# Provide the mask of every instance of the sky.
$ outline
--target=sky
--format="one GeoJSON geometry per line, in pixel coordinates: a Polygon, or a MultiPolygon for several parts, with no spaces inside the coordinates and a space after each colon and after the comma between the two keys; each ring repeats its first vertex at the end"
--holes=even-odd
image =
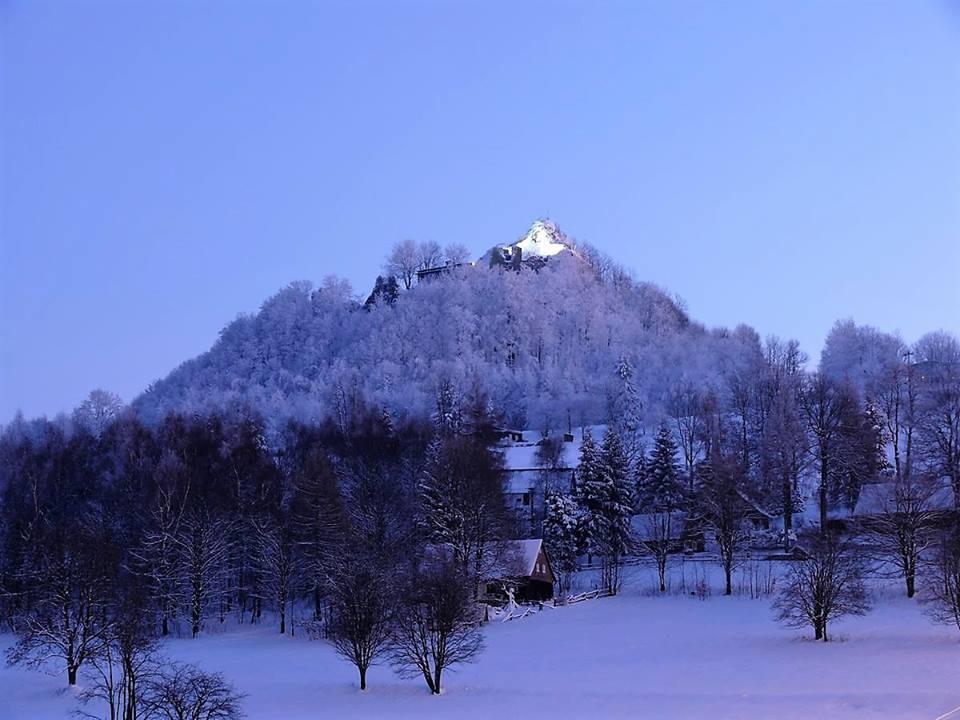
{"type": "Polygon", "coordinates": [[[513,242],[539,217],[551,217],[569,234],[602,249],[636,274],[682,297],[693,317],[711,327],[749,323],[761,333],[796,338],[815,360],[834,321],[849,317],[914,340],[930,329],[960,333],[960,2],[909,0],[590,2],[457,2],[391,0],[342,2],[108,2],[0,0],[0,423],[20,408],[28,417],[71,410],[96,386],[130,399],[181,362],[209,348],[224,325],[294,280],[342,275],[361,293],[369,290],[391,245],[402,238],[464,243],[478,256],[493,244],[513,242]]]}

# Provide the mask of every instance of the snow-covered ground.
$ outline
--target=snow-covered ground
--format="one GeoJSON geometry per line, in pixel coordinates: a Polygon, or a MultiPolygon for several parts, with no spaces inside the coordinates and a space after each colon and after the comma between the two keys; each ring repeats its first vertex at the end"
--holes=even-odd
{"type": "MultiPolygon", "coordinates": [[[[768,599],[724,598],[715,592],[705,600],[682,594],[651,596],[652,579],[649,568],[630,568],[622,596],[588,601],[515,621],[487,625],[487,647],[479,662],[447,676],[445,694],[432,698],[421,681],[399,680],[387,666],[371,670],[368,692],[358,691],[354,671],[324,643],[280,636],[266,628],[242,628],[193,640],[170,641],[166,654],[223,673],[248,695],[244,706],[250,718],[404,718],[605,717],[810,720],[896,718],[934,720],[960,705],[960,632],[931,624],[915,603],[881,590],[872,614],[838,623],[831,644],[816,643],[774,623],[768,599]]],[[[0,718],[7,720],[42,720],[67,717],[74,704],[62,677],[48,677],[28,670],[0,668],[0,718]]],[[[715,587],[719,579],[714,568],[689,562],[685,569],[687,586],[706,573],[715,587]]],[[[679,570],[674,571],[673,586],[680,593],[679,570]]]]}

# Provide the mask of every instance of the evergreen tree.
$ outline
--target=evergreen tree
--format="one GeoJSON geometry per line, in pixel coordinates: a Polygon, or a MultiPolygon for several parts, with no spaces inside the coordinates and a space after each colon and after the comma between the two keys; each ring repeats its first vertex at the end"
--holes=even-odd
{"type": "Polygon", "coordinates": [[[638,489],[640,507],[646,511],[653,512],[675,510],[683,506],[684,498],[684,487],[680,475],[680,469],[677,459],[677,446],[673,439],[672,433],[666,424],[662,424],[656,438],[654,446],[645,464],[644,473],[640,478],[638,489]]]}
{"type": "Polygon", "coordinates": [[[633,495],[629,460],[616,431],[609,429],[604,438],[602,447],[598,448],[589,433],[585,432],[584,439],[581,449],[581,461],[577,471],[577,498],[583,514],[584,539],[589,552],[601,558],[604,587],[614,595],[618,590],[620,581],[619,572],[622,559],[629,546],[630,520],[633,513],[633,495]]]}
{"type": "Polygon", "coordinates": [[[559,585],[561,594],[569,592],[571,576],[577,570],[577,560],[581,539],[578,505],[572,496],[561,493],[550,493],[546,499],[546,507],[543,528],[544,543],[559,585]]]}

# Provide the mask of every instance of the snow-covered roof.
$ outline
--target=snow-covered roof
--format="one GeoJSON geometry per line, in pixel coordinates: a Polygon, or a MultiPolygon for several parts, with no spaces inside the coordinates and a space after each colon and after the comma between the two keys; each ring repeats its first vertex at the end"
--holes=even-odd
{"type": "Polygon", "coordinates": [[[669,513],[642,513],[634,515],[631,519],[631,529],[635,539],[642,541],[658,539],[660,534],[655,528],[664,520],[669,519],[669,538],[674,539],[680,539],[686,524],[686,513],[682,511],[674,511],[669,513]]]}
{"type": "Polygon", "coordinates": [[[875,515],[887,512],[897,512],[898,498],[901,505],[906,501],[915,507],[921,507],[927,510],[952,510],[956,507],[953,488],[949,482],[940,482],[930,485],[917,484],[909,485],[888,482],[867,484],[862,486],[853,512],[853,516],[864,516],[875,515]]]}
{"type": "Polygon", "coordinates": [[[521,540],[508,541],[513,552],[517,566],[523,575],[530,575],[534,572],[537,559],[542,547],[542,539],[519,539],[521,540]]]}
{"type": "Polygon", "coordinates": [[[520,249],[523,253],[522,258],[528,258],[533,256],[546,257],[551,257],[569,248],[561,239],[562,236],[555,224],[548,220],[537,220],[532,225],[524,237],[512,246],[520,249]]]}
{"type": "Polygon", "coordinates": [[[508,494],[523,494],[535,491],[552,491],[565,493],[570,491],[573,471],[567,467],[556,472],[535,469],[529,469],[514,470],[506,472],[504,492],[508,494]]]}

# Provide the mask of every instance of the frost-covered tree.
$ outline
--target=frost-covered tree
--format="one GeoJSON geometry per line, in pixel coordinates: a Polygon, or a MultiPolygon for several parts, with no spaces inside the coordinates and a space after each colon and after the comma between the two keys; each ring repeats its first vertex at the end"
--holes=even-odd
{"type": "Polygon", "coordinates": [[[99,438],[104,432],[113,420],[117,418],[124,406],[119,396],[103,389],[94,389],[88,396],[73,412],[73,421],[83,427],[94,436],[99,438]]]}
{"type": "Polygon", "coordinates": [[[394,245],[384,264],[384,270],[388,275],[398,278],[407,290],[411,288],[413,281],[420,266],[420,256],[417,243],[411,239],[404,239],[394,245]]]}
{"type": "Polygon", "coordinates": [[[571,580],[578,567],[578,556],[581,545],[580,518],[580,509],[572,496],[562,493],[554,492],[547,495],[545,515],[543,523],[543,540],[562,595],[569,592],[571,580]]]}

